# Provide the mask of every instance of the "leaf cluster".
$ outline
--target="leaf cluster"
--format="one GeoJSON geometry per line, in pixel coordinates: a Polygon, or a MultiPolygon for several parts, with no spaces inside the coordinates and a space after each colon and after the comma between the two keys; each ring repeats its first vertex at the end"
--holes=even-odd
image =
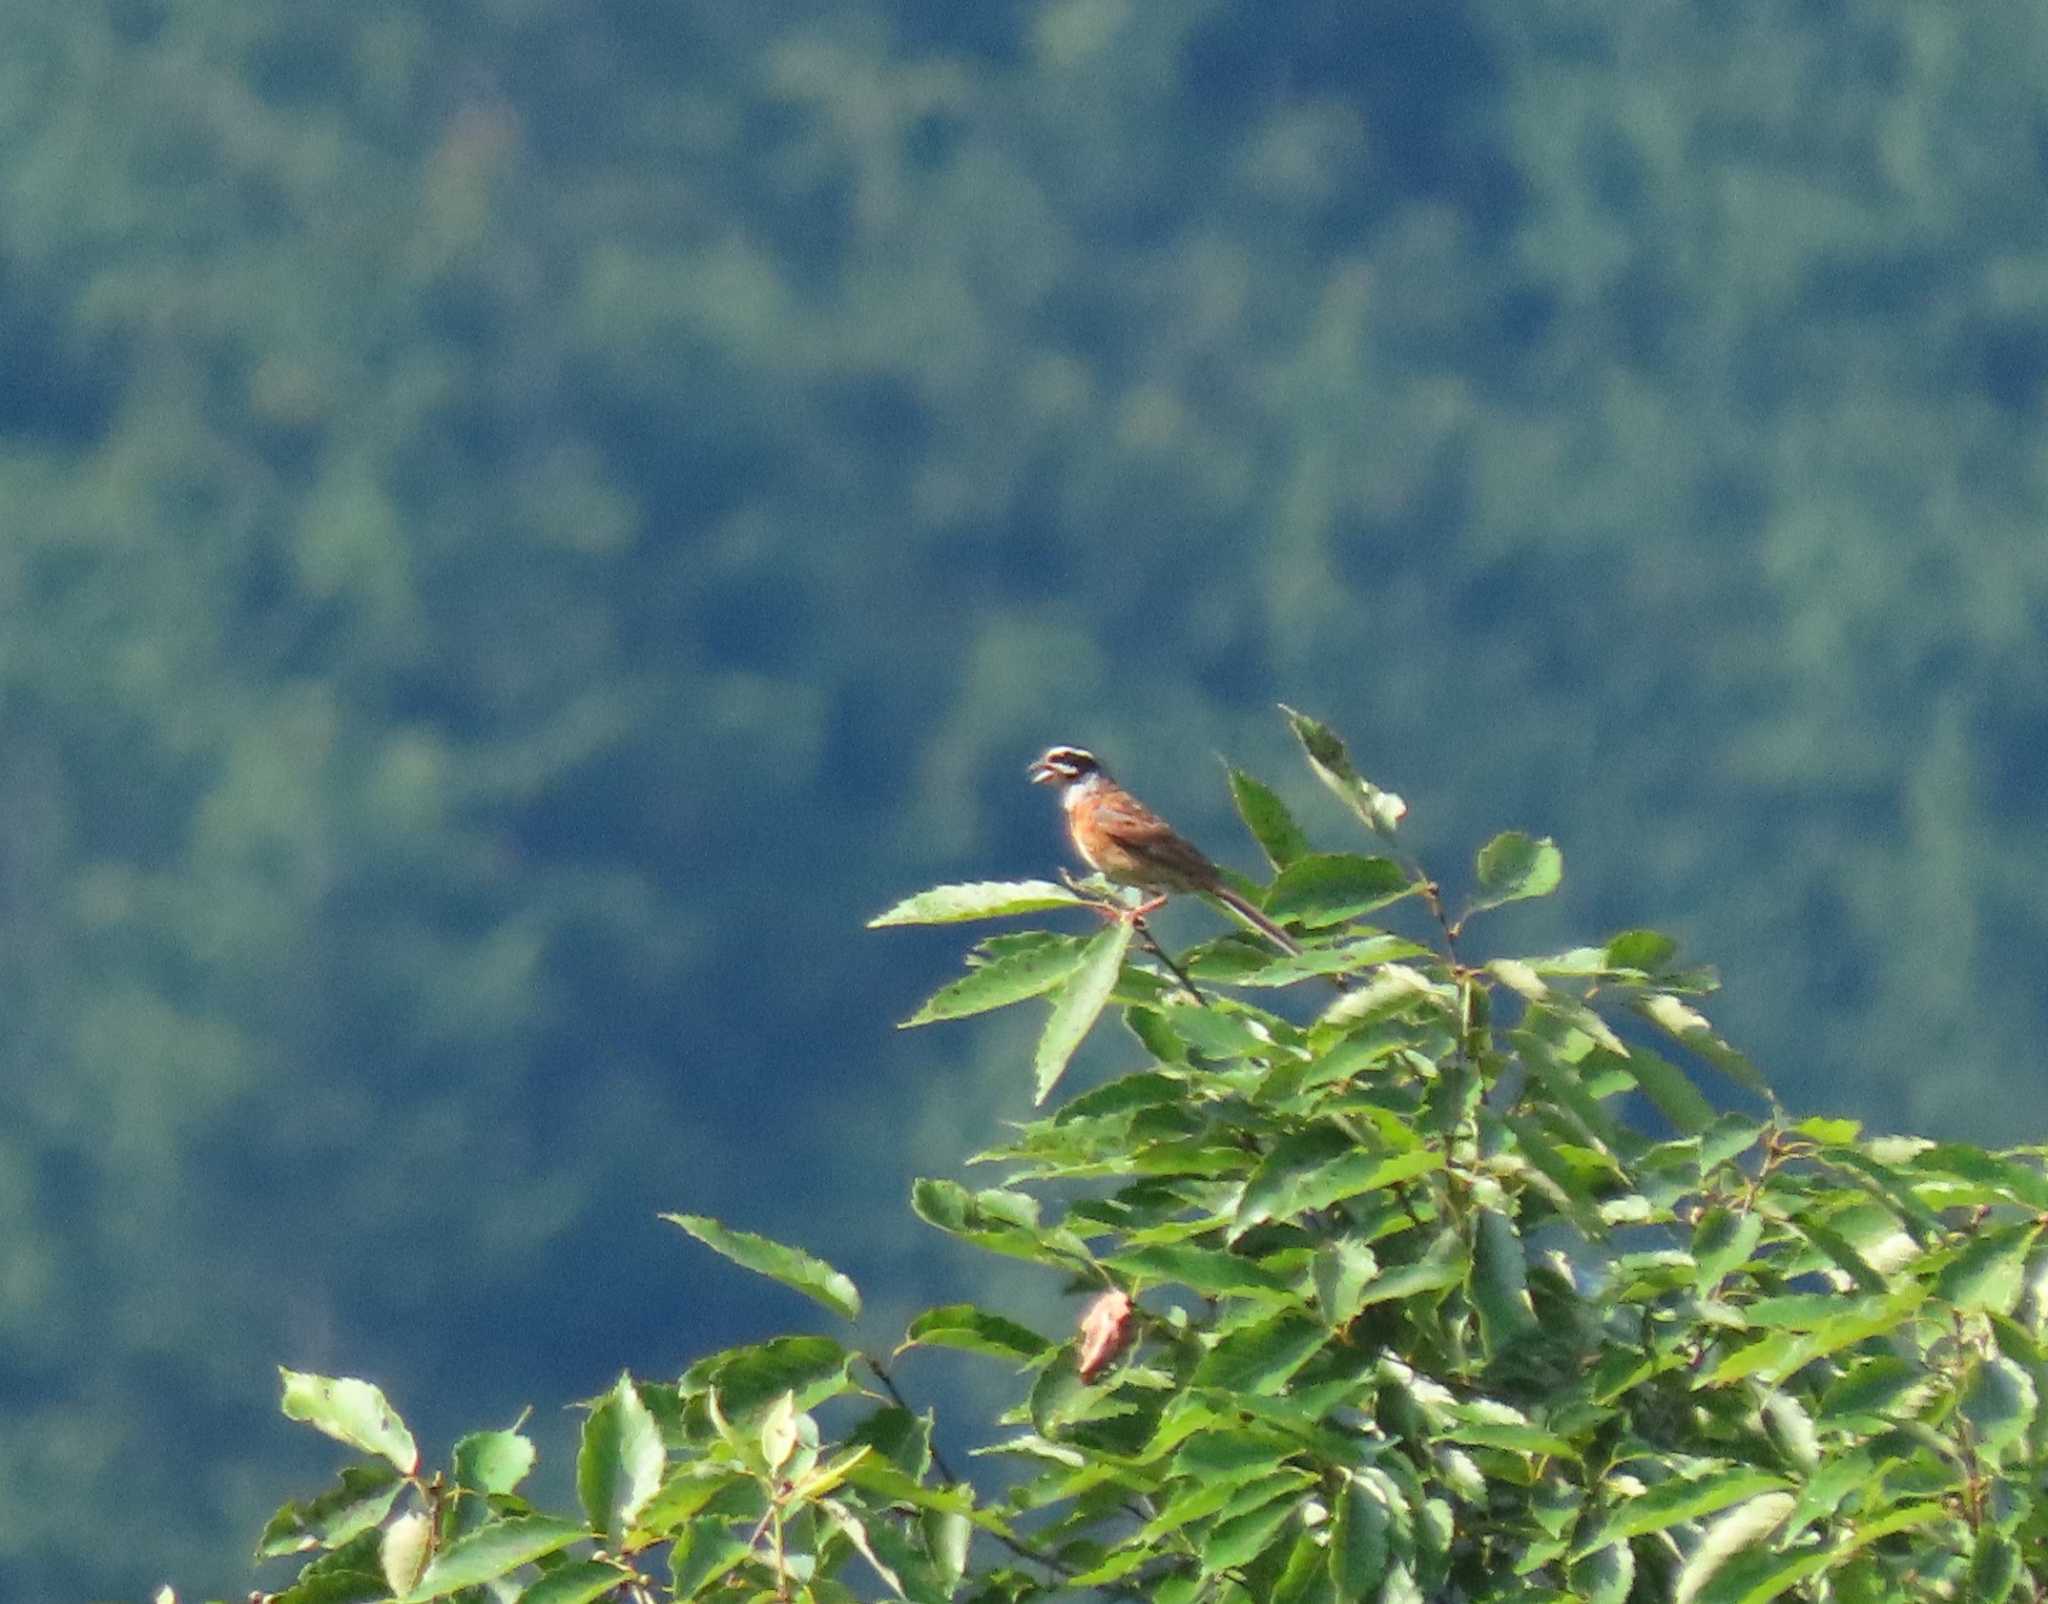
{"type": "MultiPolygon", "coordinates": [[[[1713,977],[1676,965],[1674,943],[1647,930],[1555,954],[1471,960],[1471,918],[1559,884],[1556,846],[1508,834],[1478,853],[1475,902],[1454,917],[1421,867],[1398,856],[1399,798],[1360,779],[1333,733],[1290,712],[1312,767],[1392,856],[1318,853],[1271,789],[1235,774],[1231,790],[1277,872],[1263,905],[1298,929],[1303,952],[1281,956],[1235,934],[1170,960],[1112,899],[1100,932],[996,935],[909,1024],[1046,999],[1034,1078],[1045,1103],[1082,1039],[1113,1015],[1129,1065],[1025,1124],[981,1160],[1003,1170],[998,1185],[918,1182],[912,1206],[931,1227],[1097,1294],[1080,1342],[1051,1339],[999,1311],[961,1304],[927,1310],[886,1360],[828,1336],[790,1336],[709,1356],[672,1381],[625,1378],[586,1408],[574,1516],[539,1511],[518,1490],[535,1456],[517,1429],[464,1437],[447,1472],[424,1477],[411,1436],[374,1387],[286,1374],[286,1409],[368,1454],[328,1492],[273,1519],[263,1553],[315,1553],[280,1604],[499,1597],[557,1604],[611,1597],[1028,1601],[1088,1590],[1179,1604],[1679,1599],[1704,1604],[2036,1597],[2048,1575],[2041,1384],[2048,1373],[2048,1177],[2041,1154],[1865,1135],[1849,1121],[1790,1118],[1701,1009],[1713,977]],[[948,1466],[896,1379],[907,1357],[936,1347],[983,1355],[1013,1377],[1011,1402],[980,1452],[1016,1472],[995,1492],[948,1466]],[[1370,922],[1398,902],[1423,909],[1422,936],[1370,922]],[[1718,1109],[1699,1072],[1723,1075],[1751,1112],[1718,1109]]],[[[853,1283],[812,1255],[693,1215],[671,1217],[705,1245],[854,1319],[853,1283]]],[[[1092,890],[1034,883],[943,887],[893,908],[878,924],[1010,915],[1098,901],[1092,890]]]]}

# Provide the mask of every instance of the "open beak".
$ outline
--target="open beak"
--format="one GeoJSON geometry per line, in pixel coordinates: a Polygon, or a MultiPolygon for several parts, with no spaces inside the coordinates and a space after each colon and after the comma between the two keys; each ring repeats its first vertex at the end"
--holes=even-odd
{"type": "Polygon", "coordinates": [[[1030,783],[1036,784],[1045,783],[1060,778],[1059,771],[1042,760],[1037,760],[1028,766],[1027,773],[1030,783]]]}

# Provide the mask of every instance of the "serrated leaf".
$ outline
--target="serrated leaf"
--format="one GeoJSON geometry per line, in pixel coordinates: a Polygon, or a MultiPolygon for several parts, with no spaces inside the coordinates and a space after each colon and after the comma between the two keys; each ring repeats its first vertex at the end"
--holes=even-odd
{"type": "Polygon", "coordinates": [[[405,1484],[402,1476],[387,1460],[343,1468],[338,1486],[305,1503],[288,1503],[265,1525],[256,1551],[259,1558],[274,1557],[317,1547],[338,1548],[383,1520],[405,1484]]]}
{"type": "Polygon", "coordinates": [[[282,1411],[287,1418],[301,1421],[353,1447],[385,1458],[404,1476],[416,1472],[419,1458],[414,1438],[378,1388],[370,1383],[352,1378],[332,1378],[280,1368],[283,1385],[282,1411]]]}
{"type": "Polygon", "coordinates": [[[1061,937],[987,962],[933,995],[900,1028],[976,1015],[1044,994],[1065,981],[1082,962],[1087,945],[1079,939],[1061,937]]]}
{"type": "Polygon", "coordinates": [[[1308,839],[1278,795],[1246,771],[1231,766],[1228,770],[1228,781],[1238,812],[1274,869],[1283,870],[1310,851],[1308,839]]]}
{"type": "Polygon", "coordinates": [[[1391,840],[1407,806],[1399,796],[1376,786],[1356,772],[1342,741],[1327,726],[1282,704],[1281,709],[1304,751],[1315,776],[1377,834],[1391,840]]]}
{"type": "Polygon", "coordinates": [[[1678,1066],[1641,1045],[1631,1048],[1622,1065],[1658,1110],[1682,1136],[1696,1135],[1712,1125],[1716,1117],[1714,1108],[1678,1066]]]}
{"type": "Polygon", "coordinates": [[[1309,1153],[1292,1150],[1284,1141],[1263,1161],[1245,1191],[1230,1234],[1233,1240],[1266,1220],[1293,1218],[1368,1192],[1394,1186],[1443,1169],[1445,1163],[1440,1151],[1424,1148],[1394,1155],[1355,1147],[1314,1163],[1309,1153]]]}
{"type": "Polygon", "coordinates": [[[1782,1492],[1793,1486],[1784,1477],[1746,1468],[1734,1468],[1689,1478],[1675,1478],[1658,1484],[1606,1513],[1592,1534],[1575,1551],[1576,1558],[1608,1545],[1711,1514],[1762,1494],[1782,1492]]]}
{"type": "Polygon", "coordinates": [[[513,1492],[531,1471],[536,1461],[536,1450],[532,1441],[521,1433],[509,1429],[471,1433],[458,1440],[452,1458],[457,1485],[487,1494],[507,1494],[513,1492]]]}
{"type": "Polygon", "coordinates": [[[271,1604],[374,1604],[391,1596],[380,1564],[381,1532],[373,1528],[360,1533],[340,1547],[315,1559],[301,1571],[296,1582],[282,1592],[268,1596],[271,1604]]]}
{"type": "Polygon", "coordinates": [[[731,1228],[708,1217],[675,1212],[661,1215],[713,1250],[738,1264],[805,1294],[849,1320],[859,1318],[860,1294],[852,1281],[827,1263],[805,1251],[756,1234],[731,1228]]]}
{"type": "Polygon", "coordinates": [[[1562,853],[1549,837],[1537,839],[1516,830],[1495,836],[1477,855],[1476,869],[1481,895],[1473,904],[1472,912],[1498,907],[1508,902],[1546,895],[1555,890],[1562,880],[1562,853]]]}
{"type": "Polygon", "coordinates": [[[2020,1576],[2022,1557],[2016,1545],[2001,1533],[1988,1531],[1980,1535],[1971,1559],[1966,1597],[1974,1604],[2002,1604],[2010,1595],[2020,1576]]]}
{"type": "Polygon", "coordinates": [[[1220,1339],[1197,1365],[1190,1384],[1256,1394],[1279,1393],[1289,1378],[1330,1340],[1329,1330],[1318,1320],[1297,1310],[1283,1309],[1261,1321],[1237,1329],[1220,1339]]]}
{"type": "Polygon", "coordinates": [[[850,1389],[849,1372],[856,1355],[828,1338],[791,1336],[730,1350],[694,1363],[681,1378],[686,1388],[713,1390],[729,1419],[743,1421],[787,1391],[794,1391],[800,1408],[808,1410],[850,1389]]]}
{"type": "Polygon", "coordinates": [[[381,1569],[394,1597],[404,1597],[418,1581],[426,1560],[432,1531],[431,1522],[424,1511],[414,1510],[385,1526],[380,1542],[379,1557],[381,1569]]]}
{"type": "Polygon", "coordinates": [[[1469,1291],[1479,1318],[1481,1339],[1489,1356],[1495,1356],[1537,1327],[1536,1315],[1527,1288],[1527,1264],[1520,1236],[1510,1219],[1496,1209],[1482,1208],[1477,1215],[1469,1291]]]}
{"type": "Polygon", "coordinates": [[[951,884],[932,888],[906,899],[868,921],[868,928],[902,925],[953,923],[1045,911],[1082,904],[1086,900],[1064,886],[1039,879],[1013,882],[982,882],[951,884]]]}
{"type": "Polygon", "coordinates": [[[1129,922],[1118,919],[1089,941],[1072,973],[1055,993],[1052,1010],[1034,1053],[1035,1102],[1042,1103],[1062,1075],[1072,1055],[1093,1026],[1113,991],[1134,932],[1129,922]]]}
{"type": "Polygon", "coordinates": [[[1279,873],[1265,897],[1265,910],[1277,920],[1298,920],[1312,927],[1331,925],[1395,901],[1415,889],[1409,875],[1391,858],[1326,852],[1303,856],[1279,873]]]}
{"type": "Polygon", "coordinates": [[[2001,1354],[1975,1363],[1960,1399],[1960,1413],[1970,1422],[1979,1452],[1995,1459],[2008,1447],[2023,1438],[2039,1407],[2038,1389],[2027,1370],[2001,1354]]]}
{"type": "Polygon", "coordinates": [[[590,1604],[630,1580],[632,1573],[613,1563],[599,1560],[586,1560],[559,1565],[541,1577],[519,1594],[517,1604],[590,1604]]]}
{"type": "Polygon", "coordinates": [[[1655,930],[1639,929],[1623,932],[1610,939],[1603,949],[1603,965],[1610,970],[1637,970],[1654,973],[1664,968],[1676,954],[1678,943],[1672,938],[1655,930]]]}
{"type": "Polygon", "coordinates": [[[1734,1507],[1710,1524],[1682,1567],[1673,1589],[1673,1604],[1697,1604],[1709,1583],[1724,1579],[1743,1589],[1736,1596],[1747,1597],[1747,1572],[1775,1565],[1775,1557],[1759,1549],[1764,1538],[1781,1524],[1796,1502],[1792,1492],[1764,1492],[1734,1507]]]}
{"type": "Polygon", "coordinates": [[[2040,1224],[2031,1222],[1980,1231],[1957,1256],[1942,1267],[1935,1280],[1936,1295],[1966,1313],[1990,1311],[2009,1315],[2017,1302],[2024,1280],[2027,1256],[2041,1232],[2040,1224]]]}
{"type": "Polygon", "coordinates": [[[1291,1282],[1242,1255],[1209,1248],[1174,1244],[1155,1244],[1127,1249],[1105,1261],[1108,1267],[1146,1286],[1178,1283],[1209,1296],[1256,1295],[1260,1294],[1291,1295],[1291,1282]]]}
{"type": "Polygon", "coordinates": [[[1246,1565],[1261,1554],[1299,1510],[1303,1495],[1299,1488],[1284,1488],[1259,1507],[1217,1523],[1210,1529],[1199,1545],[1202,1566],[1210,1575],[1246,1565]]]}
{"type": "Polygon", "coordinates": [[[1371,1591],[1384,1575],[1390,1552],[1391,1514],[1386,1503],[1376,1490],[1357,1481],[1349,1481],[1333,1514],[1335,1522],[1330,1545],[1331,1577],[1341,1599],[1361,1599],[1371,1596],[1371,1591]]]}
{"type": "Polygon", "coordinates": [[[993,1188],[974,1193],[950,1180],[922,1178],[912,1183],[912,1211],[936,1228],[996,1252],[1037,1262],[1066,1264],[1093,1262],[1084,1241],[1065,1228],[1046,1229],[1038,1224],[1036,1201],[1025,1194],[993,1188]]]}
{"type": "Polygon", "coordinates": [[[410,1593],[404,1596],[405,1604],[418,1604],[494,1580],[590,1535],[583,1526],[551,1516],[531,1515],[490,1522],[447,1546],[434,1557],[410,1593]]]}
{"type": "Polygon", "coordinates": [[[1053,1345],[1034,1331],[1014,1321],[965,1303],[944,1306],[927,1311],[912,1320],[898,1352],[913,1346],[941,1346],[989,1354],[1021,1361],[1034,1360],[1053,1345]]]}
{"type": "Polygon", "coordinates": [[[710,1517],[694,1520],[682,1529],[671,1547],[670,1561],[672,1583],[671,1596],[679,1602],[702,1596],[751,1553],[750,1545],[734,1532],[726,1521],[710,1517]]]}
{"type": "Polygon", "coordinates": [[[585,1419],[577,1460],[577,1490],[592,1530],[606,1543],[615,1545],[659,1487],[667,1458],[659,1429],[629,1377],[624,1374],[585,1419]]]}
{"type": "Polygon", "coordinates": [[[1357,1300],[1361,1308],[1443,1290],[1462,1283],[1469,1273],[1470,1259],[1456,1230],[1447,1230],[1441,1233],[1422,1258],[1406,1264],[1389,1267],[1362,1289],[1357,1300]]]}
{"type": "Polygon", "coordinates": [[[1747,1058],[1722,1039],[1704,1016],[1677,997],[1666,993],[1655,993],[1631,998],[1631,1007],[1749,1091],[1768,1099],[1772,1094],[1763,1076],[1747,1058]]]}

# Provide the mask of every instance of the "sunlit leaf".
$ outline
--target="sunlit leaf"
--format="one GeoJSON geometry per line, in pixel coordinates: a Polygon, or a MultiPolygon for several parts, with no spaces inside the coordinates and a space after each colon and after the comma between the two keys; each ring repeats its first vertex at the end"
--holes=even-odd
{"type": "Polygon", "coordinates": [[[905,1028],[979,1014],[1045,993],[1065,981],[1083,961],[1087,944],[1078,938],[1055,937],[984,964],[938,991],[902,1024],[905,1028]]]}
{"type": "Polygon", "coordinates": [[[1063,1073],[1073,1053],[1092,1028],[1114,988],[1133,934],[1130,923],[1116,920],[1089,941],[1075,967],[1054,995],[1053,1006],[1034,1053],[1035,1102],[1043,1102],[1063,1073]]]}
{"type": "Polygon", "coordinates": [[[944,1346],[1024,1361],[1036,1358],[1052,1345],[1045,1339],[1019,1323],[968,1304],[953,1304],[930,1310],[912,1320],[900,1349],[916,1346],[944,1346]]]}
{"type": "Polygon", "coordinates": [[[1409,875],[1392,858],[1328,853],[1301,856],[1277,876],[1264,901],[1265,909],[1274,919],[1299,921],[1310,926],[1330,925],[1385,905],[1415,889],[1409,875]]]}
{"type": "Polygon", "coordinates": [[[954,884],[932,888],[906,899],[868,921],[869,928],[899,925],[948,923],[1011,916],[1083,904],[1085,899],[1066,887],[1050,881],[1030,880],[1013,882],[981,882],[954,884]]]}
{"type": "Polygon", "coordinates": [[[1281,709],[1307,757],[1313,774],[1378,835],[1391,839],[1407,805],[1398,795],[1378,788],[1356,771],[1341,739],[1320,722],[1283,705],[1281,709]]]}
{"type": "Polygon", "coordinates": [[[494,1521],[453,1542],[436,1554],[409,1594],[405,1595],[406,1604],[417,1604],[489,1582],[591,1535],[582,1525],[548,1516],[532,1515],[494,1521]]]}
{"type": "Polygon", "coordinates": [[[318,1430],[364,1452],[381,1455],[402,1474],[411,1475],[418,1467],[418,1451],[412,1435],[376,1386],[354,1378],[333,1378],[279,1368],[283,1383],[282,1411],[286,1417],[313,1425],[318,1430]]]}
{"type": "Polygon", "coordinates": [[[807,1252],[746,1231],[730,1228],[708,1217],[670,1212],[661,1216],[733,1262],[807,1295],[848,1320],[859,1318],[860,1294],[851,1279],[807,1252]]]}
{"type": "Polygon", "coordinates": [[[633,1523],[661,1483],[666,1457],[659,1430],[629,1377],[623,1375],[586,1418],[581,1436],[576,1469],[578,1494],[593,1531],[611,1544],[633,1523]]]}
{"type": "Polygon", "coordinates": [[[1562,853],[1550,838],[1535,839],[1521,832],[1507,832],[1494,837],[1477,855],[1476,872],[1481,894],[1472,906],[1475,912],[1518,900],[1543,896],[1555,890],[1562,880],[1562,853]]]}
{"type": "Polygon", "coordinates": [[[1278,795],[1246,771],[1232,767],[1228,771],[1228,781],[1238,812],[1273,867],[1281,871],[1310,851],[1308,839],[1278,795]]]}
{"type": "Polygon", "coordinates": [[[261,1534],[257,1549],[258,1557],[273,1557],[317,1547],[338,1548],[383,1520],[406,1483],[389,1461],[380,1460],[347,1467],[341,1471],[338,1486],[306,1503],[288,1503],[274,1515],[261,1534]]]}

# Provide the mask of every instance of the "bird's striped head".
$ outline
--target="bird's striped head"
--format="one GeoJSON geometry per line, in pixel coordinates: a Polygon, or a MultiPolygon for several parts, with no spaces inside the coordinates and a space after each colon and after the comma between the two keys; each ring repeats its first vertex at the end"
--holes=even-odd
{"type": "Polygon", "coordinates": [[[1026,771],[1033,784],[1071,784],[1102,772],[1098,760],[1087,750],[1070,746],[1054,746],[1047,749],[1026,771]]]}

